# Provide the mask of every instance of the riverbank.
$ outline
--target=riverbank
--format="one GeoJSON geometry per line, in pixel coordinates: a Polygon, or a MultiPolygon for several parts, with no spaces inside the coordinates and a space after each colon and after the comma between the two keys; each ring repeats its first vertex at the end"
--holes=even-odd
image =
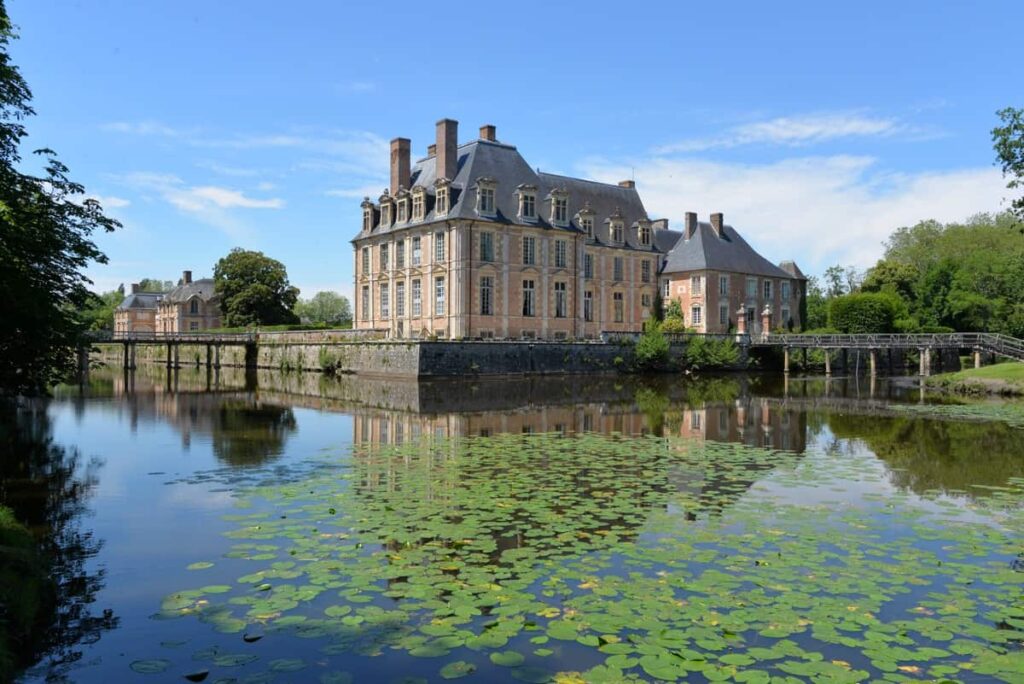
{"type": "Polygon", "coordinates": [[[38,556],[33,538],[30,532],[16,520],[10,509],[0,505],[0,681],[10,681],[19,667],[30,661],[31,651],[28,645],[34,629],[40,625],[40,618],[52,593],[43,565],[38,556]]]}
{"type": "Polygon", "coordinates": [[[1024,396],[1024,363],[1013,361],[932,376],[926,380],[927,388],[962,395],[979,395],[1024,396]]]}

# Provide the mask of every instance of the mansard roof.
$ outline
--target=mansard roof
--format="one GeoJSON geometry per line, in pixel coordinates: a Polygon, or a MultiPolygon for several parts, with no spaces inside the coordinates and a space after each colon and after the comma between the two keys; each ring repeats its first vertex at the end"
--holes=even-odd
{"type": "Polygon", "coordinates": [[[693,236],[679,240],[669,252],[663,269],[663,273],[675,273],[691,271],[708,270],[740,273],[777,278],[789,279],[795,276],[770,262],[755,251],[732,226],[724,225],[720,238],[710,223],[698,222],[693,236]]]}
{"type": "Polygon", "coordinates": [[[175,288],[163,295],[163,303],[171,303],[184,302],[194,297],[198,297],[204,301],[208,301],[212,299],[216,296],[213,278],[207,278],[180,284],[175,288]]]}
{"type": "Polygon", "coordinates": [[[157,304],[163,297],[164,293],[139,292],[135,293],[129,293],[116,310],[143,309],[155,309],[157,304]]]}

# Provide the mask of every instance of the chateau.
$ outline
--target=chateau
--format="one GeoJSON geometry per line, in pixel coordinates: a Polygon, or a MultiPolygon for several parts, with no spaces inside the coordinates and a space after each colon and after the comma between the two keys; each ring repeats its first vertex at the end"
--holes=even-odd
{"type": "Polygon", "coordinates": [[[192,271],[184,271],[177,286],[168,292],[141,292],[138,284],[132,284],[130,292],[114,312],[114,335],[141,334],[165,335],[170,333],[195,332],[222,326],[219,299],[215,292],[213,279],[201,279],[192,281],[192,271]]]}
{"type": "Polygon", "coordinates": [[[718,213],[707,223],[698,222],[695,214],[687,213],[683,232],[668,229],[668,219],[650,219],[632,180],[609,184],[534,171],[514,146],[498,141],[494,125],[481,126],[478,140],[458,145],[458,122],[445,118],[436,124],[436,141],[413,167],[409,139],[391,140],[390,185],[375,203],[367,197],[362,204],[362,228],[353,242],[355,254],[355,328],[385,330],[395,338],[590,339],[608,333],[639,331],[652,312],[659,287],[665,300],[679,299],[687,325],[700,332],[727,332],[738,327],[739,315],[747,332],[759,332],[765,320],[772,327],[798,328],[806,280],[792,261],[777,267],[756,253],[718,213]]]}

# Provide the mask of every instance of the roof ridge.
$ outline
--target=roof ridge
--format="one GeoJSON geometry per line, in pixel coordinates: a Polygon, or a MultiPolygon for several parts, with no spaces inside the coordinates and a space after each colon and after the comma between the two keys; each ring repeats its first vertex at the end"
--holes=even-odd
{"type": "Polygon", "coordinates": [[[594,184],[614,188],[618,188],[624,190],[636,190],[635,187],[631,188],[627,188],[619,185],[616,183],[610,183],[589,179],[548,172],[538,171],[536,172],[538,176],[548,176],[573,180],[580,182],[594,184]]]}

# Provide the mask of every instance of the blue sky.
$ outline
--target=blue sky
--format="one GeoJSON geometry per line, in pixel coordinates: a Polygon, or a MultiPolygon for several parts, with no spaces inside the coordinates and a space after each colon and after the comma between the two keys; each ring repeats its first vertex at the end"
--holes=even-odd
{"type": "Polygon", "coordinates": [[[872,264],[891,229],[923,219],[958,220],[980,211],[997,211],[1008,192],[994,164],[990,136],[998,107],[1024,106],[1024,82],[1013,32],[1024,23],[1024,2],[697,3],[381,3],[239,0],[6,0],[21,36],[11,53],[32,87],[38,116],[29,122],[29,146],[52,148],[125,229],[97,238],[111,262],[88,271],[100,290],[145,277],[176,278],[184,268],[208,276],[216,260],[235,246],[261,250],[285,263],[292,281],[308,296],[323,288],[351,294],[353,260],[349,241],[359,228],[359,200],[387,186],[387,141],[397,135],[411,138],[415,157],[426,149],[438,118],[457,118],[462,142],[475,136],[480,124],[495,123],[499,139],[516,145],[530,163],[544,170],[611,181],[634,177],[651,217],[667,217],[678,227],[684,211],[720,212],[764,254],[775,261],[791,257],[812,274],[834,263],[872,264]]]}

